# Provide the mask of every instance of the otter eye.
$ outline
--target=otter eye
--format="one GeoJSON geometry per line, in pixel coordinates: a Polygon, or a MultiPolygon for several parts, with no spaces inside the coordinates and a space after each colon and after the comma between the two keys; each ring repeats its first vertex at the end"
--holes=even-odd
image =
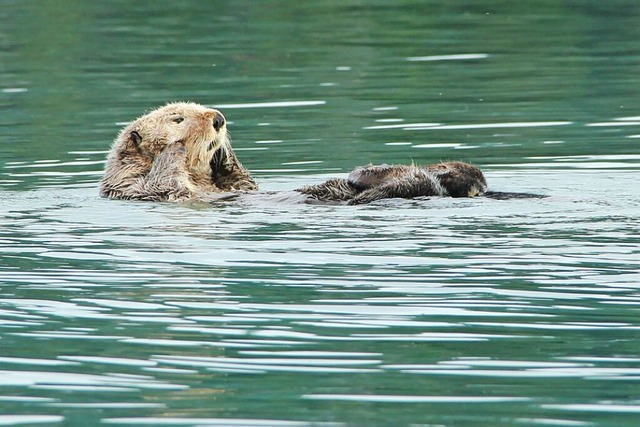
{"type": "Polygon", "coordinates": [[[174,120],[172,121],[178,124],[183,122],[184,120],[184,118],[179,116],[177,117],[175,117],[171,120],[174,120]]]}

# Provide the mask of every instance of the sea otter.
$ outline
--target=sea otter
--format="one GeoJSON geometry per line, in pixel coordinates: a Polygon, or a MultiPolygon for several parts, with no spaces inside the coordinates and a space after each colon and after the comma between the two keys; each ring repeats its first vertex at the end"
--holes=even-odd
{"type": "Polygon", "coordinates": [[[305,186],[296,190],[318,201],[343,201],[351,205],[369,203],[376,200],[388,198],[409,198],[425,196],[473,197],[485,194],[487,190],[487,185],[484,175],[477,167],[461,162],[445,162],[428,166],[404,165],[369,165],[356,168],[350,173],[346,179],[331,179],[321,184],[305,186]]]}
{"type": "Polygon", "coordinates": [[[118,199],[132,199],[156,201],[181,201],[200,198],[205,199],[213,193],[254,190],[258,188],[250,174],[238,160],[230,144],[225,118],[219,111],[193,103],[179,102],[168,104],[138,118],[123,129],[113,144],[107,159],[104,176],[100,184],[100,196],[118,199]]]}
{"type": "MultiPolygon", "coordinates": [[[[107,159],[104,176],[100,184],[100,195],[108,198],[159,201],[175,201],[198,200],[209,202],[228,200],[259,187],[248,172],[240,163],[231,147],[225,119],[221,112],[197,104],[180,102],[168,104],[136,119],[122,130],[113,145],[107,159]]],[[[446,162],[427,166],[405,165],[369,165],[356,168],[344,179],[331,179],[321,184],[304,186],[293,191],[307,202],[336,202],[357,205],[388,198],[410,198],[424,196],[472,197],[483,195],[497,199],[544,197],[525,193],[488,192],[484,175],[477,167],[461,162],[446,162]]]]}

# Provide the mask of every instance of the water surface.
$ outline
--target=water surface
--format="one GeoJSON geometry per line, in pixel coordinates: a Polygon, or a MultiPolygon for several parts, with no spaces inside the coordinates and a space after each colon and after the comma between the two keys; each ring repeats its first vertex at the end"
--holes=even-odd
{"type": "Polygon", "coordinates": [[[542,2],[534,6],[497,1],[476,3],[326,1],[296,4],[279,1],[216,3],[47,3],[0,1],[0,274],[0,425],[343,426],[445,425],[450,426],[635,426],[640,416],[639,244],[640,87],[639,6],[632,2],[542,2]],[[492,190],[544,193],[548,198],[532,200],[446,199],[387,200],[359,207],[305,205],[262,198],[209,205],[110,201],[97,197],[97,185],[111,141],[126,122],[164,102],[185,99],[220,108],[228,119],[237,153],[264,190],[285,191],[346,173],[366,162],[428,163],[451,159],[469,161],[484,169],[492,190]]]}

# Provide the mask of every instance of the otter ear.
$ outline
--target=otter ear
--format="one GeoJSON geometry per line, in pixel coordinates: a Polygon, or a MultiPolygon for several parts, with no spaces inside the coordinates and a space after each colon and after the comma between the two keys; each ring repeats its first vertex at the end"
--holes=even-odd
{"type": "Polygon", "coordinates": [[[136,131],[131,131],[129,135],[129,140],[136,146],[137,146],[141,143],[142,139],[141,135],[136,131]]]}

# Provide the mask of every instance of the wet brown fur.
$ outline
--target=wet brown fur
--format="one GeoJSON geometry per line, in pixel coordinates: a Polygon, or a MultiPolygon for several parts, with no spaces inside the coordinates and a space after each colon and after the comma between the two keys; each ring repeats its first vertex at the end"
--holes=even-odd
{"type": "Polygon", "coordinates": [[[347,179],[331,179],[322,184],[305,186],[295,190],[319,201],[345,201],[350,205],[369,203],[376,200],[387,198],[409,198],[427,196],[473,197],[484,194],[487,189],[486,181],[480,169],[467,163],[459,162],[445,162],[428,166],[402,165],[369,165],[356,168],[348,175],[347,179]]]}
{"type": "Polygon", "coordinates": [[[208,194],[240,190],[257,190],[257,185],[239,161],[231,147],[224,117],[219,111],[196,104],[180,102],[168,104],[138,118],[123,129],[115,141],[108,156],[103,179],[100,184],[100,196],[118,199],[132,199],[162,201],[180,201],[199,198],[206,199],[208,194]]]}

